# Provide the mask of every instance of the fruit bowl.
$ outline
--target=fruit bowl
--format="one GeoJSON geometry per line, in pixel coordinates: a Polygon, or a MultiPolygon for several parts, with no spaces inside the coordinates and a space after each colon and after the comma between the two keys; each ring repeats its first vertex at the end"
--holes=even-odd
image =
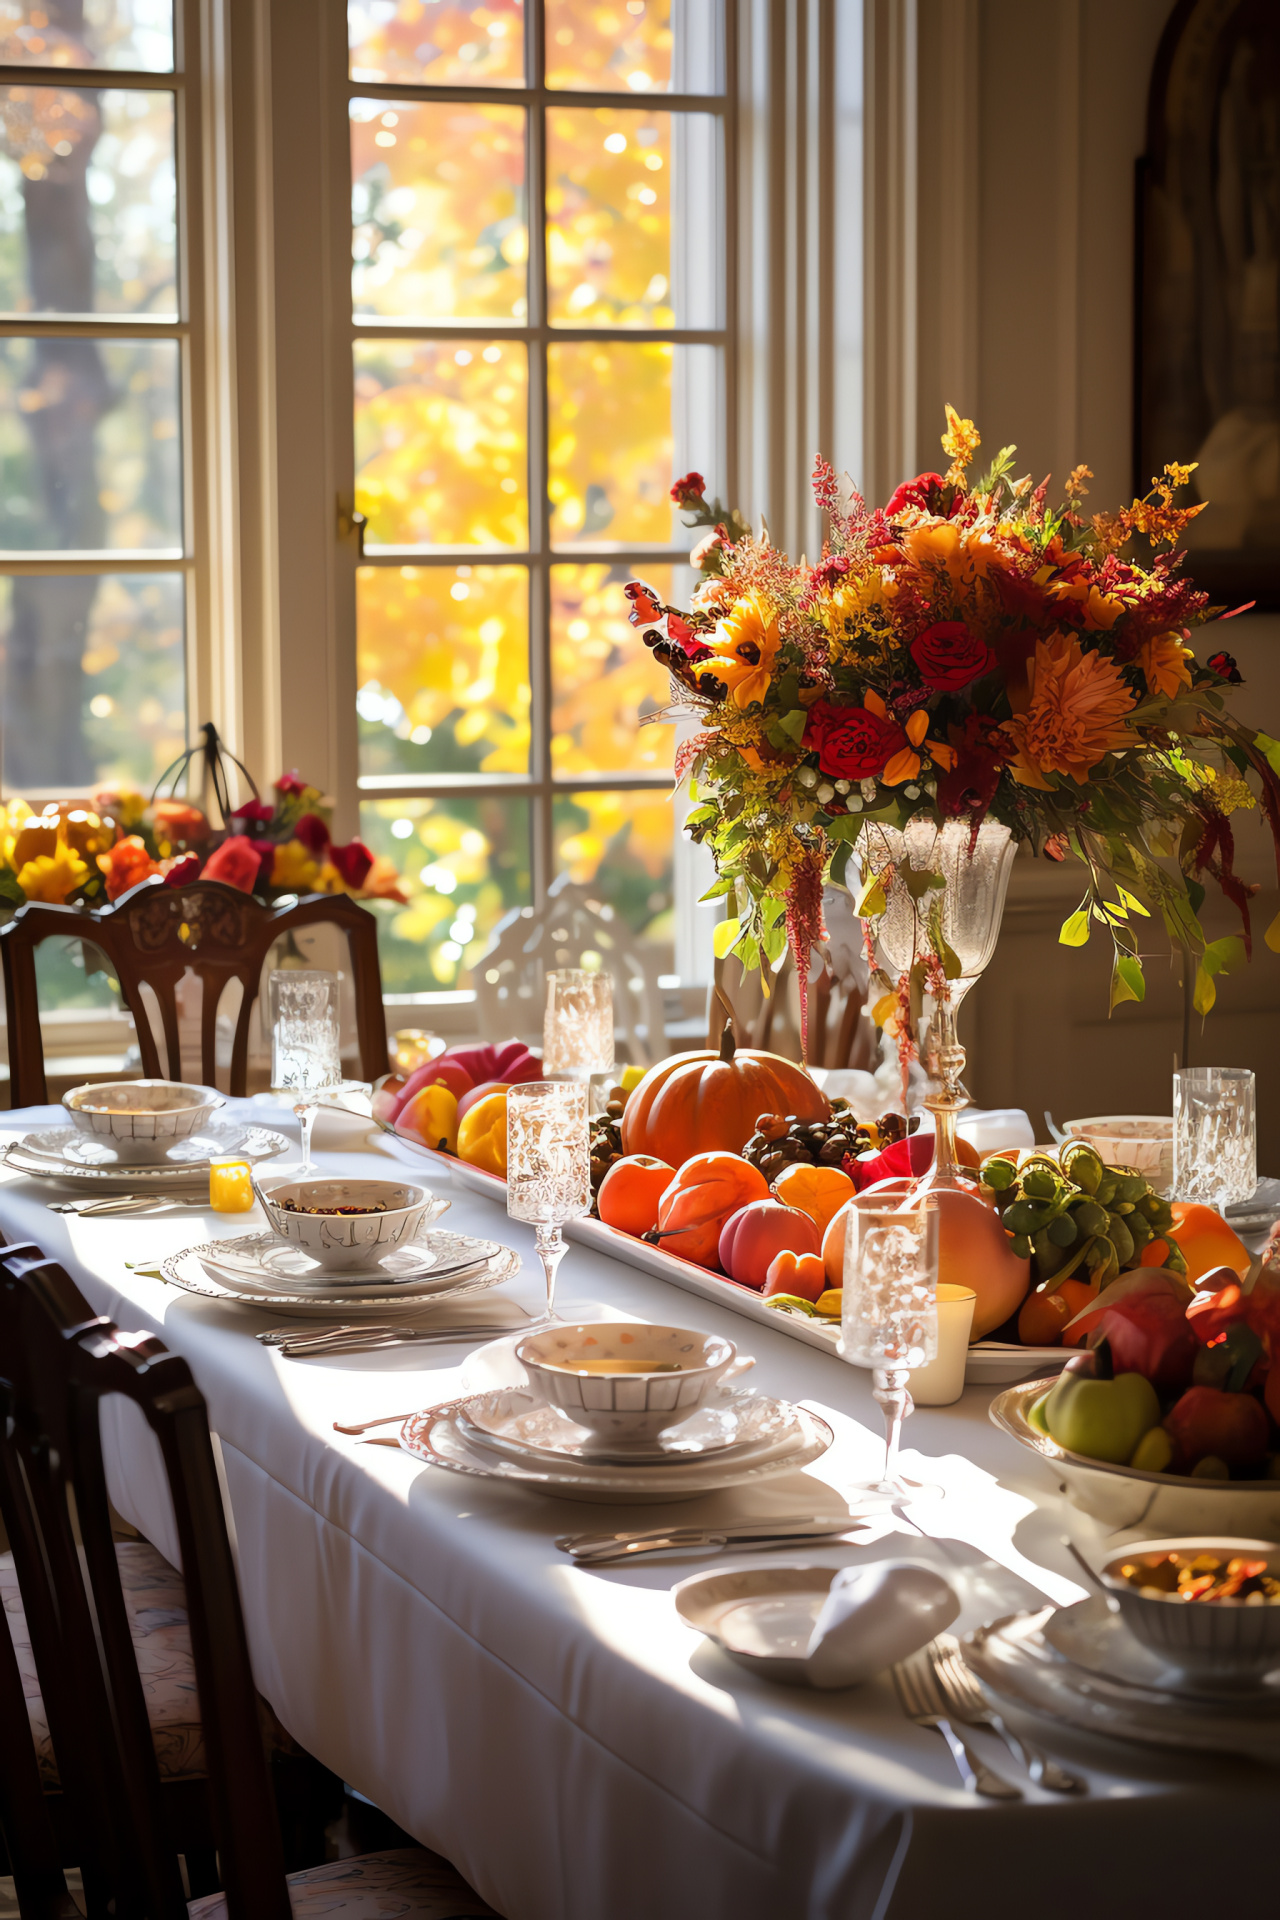
{"type": "Polygon", "coordinates": [[[994,1424],[1053,1468],[1069,1502],[1114,1530],[1141,1527],[1162,1535],[1233,1535],[1260,1538],[1280,1532],[1280,1480],[1220,1481],[1139,1470],[1095,1460],[1067,1450],[1031,1424],[1027,1416],[1033,1403],[1055,1383],[1055,1375],[1008,1389],[993,1400],[988,1413],[994,1424]]]}

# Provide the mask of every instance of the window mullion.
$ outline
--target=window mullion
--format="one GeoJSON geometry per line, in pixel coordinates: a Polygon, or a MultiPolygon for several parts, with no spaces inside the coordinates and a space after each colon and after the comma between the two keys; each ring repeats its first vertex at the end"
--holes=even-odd
{"type": "MultiPolygon", "coordinates": [[[[540,97],[528,109],[526,185],[526,221],[528,233],[528,302],[532,336],[529,341],[528,495],[531,548],[529,630],[531,690],[530,773],[536,785],[531,802],[532,876],[535,904],[544,899],[554,873],[553,830],[551,811],[551,693],[550,502],[548,488],[547,302],[545,190],[546,182],[546,111],[540,97]]],[[[529,56],[531,77],[540,89],[542,74],[542,8],[530,8],[529,56]]]]}

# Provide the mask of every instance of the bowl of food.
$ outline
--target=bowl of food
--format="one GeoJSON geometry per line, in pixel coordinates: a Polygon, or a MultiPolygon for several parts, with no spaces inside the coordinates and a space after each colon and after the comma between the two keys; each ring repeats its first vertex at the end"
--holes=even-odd
{"type": "Polygon", "coordinates": [[[1250,1681],[1280,1664],[1280,1546],[1271,1541],[1204,1534],[1139,1542],[1105,1562],[1099,1577],[1117,1602],[1125,1626],[1139,1641],[1191,1676],[1221,1682],[1250,1681]]]}
{"type": "Polygon", "coordinates": [[[1257,1538],[1280,1533],[1280,1479],[1222,1479],[1144,1470],[1125,1464],[1119,1465],[1067,1450],[1028,1418],[1033,1405],[1055,1384],[1056,1375],[1008,1388],[991,1402],[989,1413],[992,1423],[1046,1462],[1071,1504],[1102,1522],[1109,1531],[1141,1527],[1167,1535],[1204,1535],[1257,1538]]]}
{"type": "Polygon", "coordinates": [[[1125,1167],[1144,1175],[1156,1193],[1165,1193],[1173,1181],[1173,1122],[1171,1117],[1143,1115],[1104,1115],[1066,1121],[1064,1129],[1066,1137],[1085,1140],[1097,1150],[1105,1164],[1125,1167]]]}
{"type": "Polygon", "coordinates": [[[554,1326],[521,1339],[514,1352],[528,1375],[530,1390],[591,1432],[616,1444],[651,1442],[660,1432],[692,1415],[734,1367],[736,1347],[727,1339],[679,1328],[633,1322],[554,1326]]]}
{"type": "Polygon", "coordinates": [[[84,1135],[116,1149],[120,1158],[143,1161],[157,1158],[179,1141],[199,1132],[226,1101],[215,1089],[196,1085],[146,1079],[85,1084],[68,1091],[61,1101],[74,1126],[84,1135]]]}
{"type": "Polygon", "coordinates": [[[273,1231],[325,1267],[348,1272],[369,1265],[401,1245],[409,1245],[424,1226],[438,1218],[450,1204],[423,1186],[381,1179],[308,1177],[283,1177],[268,1184],[254,1182],[257,1195],[273,1231]]]}

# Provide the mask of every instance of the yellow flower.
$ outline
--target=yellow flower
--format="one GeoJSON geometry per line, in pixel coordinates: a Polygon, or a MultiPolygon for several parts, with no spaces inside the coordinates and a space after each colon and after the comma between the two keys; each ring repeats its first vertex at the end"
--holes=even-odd
{"type": "Polygon", "coordinates": [[[756,594],[747,594],[717,626],[709,643],[713,657],[704,663],[706,669],[727,686],[733,703],[741,709],[763,702],[770,684],[772,667],[780,642],[776,617],[756,594]]]}
{"type": "Polygon", "coordinates": [[[1054,597],[1074,600],[1082,604],[1084,611],[1084,627],[1086,631],[1110,630],[1123,610],[1122,603],[1103,596],[1095,586],[1084,582],[1060,581],[1049,586],[1049,593],[1054,597]]]}
{"type": "Polygon", "coordinates": [[[942,448],[952,463],[945,477],[950,484],[963,485],[966,470],[982,440],[972,420],[962,419],[950,403],[944,403],[947,427],[941,439],[942,448]]]}
{"type": "Polygon", "coordinates": [[[1139,651],[1138,663],[1146,681],[1149,693],[1173,698],[1183,686],[1189,685],[1191,678],[1187,662],[1193,657],[1175,632],[1166,632],[1146,639],[1139,651]]]}
{"type": "Polygon", "coordinates": [[[1035,658],[1028,663],[1029,699],[1025,710],[1002,724],[1019,751],[1009,770],[1021,784],[1046,790],[1052,785],[1043,775],[1053,770],[1082,783],[1106,753],[1131,744],[1133,737],[1122,721],[1135,702],[1116,665],[1097,652],[1084,653],[1075,637],[1060,632],[1047,641],[1037,640],[1035,658]]]}
{"type": "Polygon", "coordinates": [[[956,590],[972,588],[976,581],[987,577],[993,565],[1002,565],[1002,556],[987,532],[969,533],[952,522],[923,522],[908,530],[901,538],[902,549],[914,565],[924,572],[942,565],[956,590]]]}
{"type": "Polygon", "coordinates": [[[272,863],[271,883],[274,888],[300,893],[313,891],[320,876],[320,867],[300,840],[294,839],[275,847],[272,863]]]}
{"type": "Polygon", "coordinates": [[[17,882],[28,900],[51,904],[64,904],[70,895],[90,878],[90,869],[74,850],[64,842],[58,842],[52,855],[42,854],[25,862],[17,872],[17,882]]]}

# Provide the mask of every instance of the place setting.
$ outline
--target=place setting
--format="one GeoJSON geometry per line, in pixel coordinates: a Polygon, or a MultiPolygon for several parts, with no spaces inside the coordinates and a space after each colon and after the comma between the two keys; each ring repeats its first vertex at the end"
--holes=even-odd
{"type": "Polygon", "coordinates": [[[213,1088],[168,1081],[131,1080],[95,1083],[71,1089],[62,1100],[70,1125],[32,1129],[7,1145],[2,1162],[14,1171],[40,1181],[92,1191],[85,1203],[127,1198],[153,1202],[207,1183],[212,1164],[233,1154],[250,1165],[263,1165],[290,1151],[290,1139],[273,1128],[221,1114],[227,1100],[213,1088]]]}

